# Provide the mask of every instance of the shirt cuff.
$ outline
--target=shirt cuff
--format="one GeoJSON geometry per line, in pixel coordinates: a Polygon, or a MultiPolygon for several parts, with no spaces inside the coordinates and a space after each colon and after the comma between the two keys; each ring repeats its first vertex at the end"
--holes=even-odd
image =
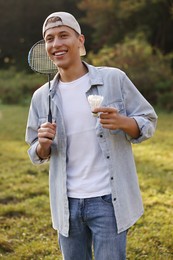
{"type": "Polygon", "coordinates": [[[38,143],[38,141],[37,141],[33,144],[32,144],[28,150],[28,154],[30,159],[33,164],[41,164],[49,161],[50,157],[50,155],[48,158],[42,159],[37,155],[36,151],[38,143]]]}
{"type": "Polygon", "coordinates": [[[137,123],[138,126],[140,131],[140,136],[137,138],[132,138],[131,136],[127,135],[126,135],[128,140],[133,143],[135,144],[136,143],[141,143],[143,141],[148,139],[153,136],[155,129],[151,122],[147,119],[146,119],[143,117],[134,117],[136,116],[133,117],[137,123]]]}

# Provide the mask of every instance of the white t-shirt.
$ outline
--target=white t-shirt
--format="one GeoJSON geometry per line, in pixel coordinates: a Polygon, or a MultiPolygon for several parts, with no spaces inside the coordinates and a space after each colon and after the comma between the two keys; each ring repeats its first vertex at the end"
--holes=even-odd
{"type": "Polygon", "coordinates": [[[88,101],[86,97],[86,93],[90,86],[88,74],[86,74],[73,82],[59,82],[59,87],[62,98],[63,117],[67,136],[67,186],[68,196],[74,198],[87,198],[106,195],[110,193],[111,191],[109,179],[109,173],[107,165],[96,137],[95,129],[96,121],[97,119],[93,117],[91,111],[88,101]]]}

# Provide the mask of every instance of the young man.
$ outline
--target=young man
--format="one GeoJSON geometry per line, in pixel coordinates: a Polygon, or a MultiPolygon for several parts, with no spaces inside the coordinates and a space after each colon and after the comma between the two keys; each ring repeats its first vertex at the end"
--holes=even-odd
{"type": "Polygon", "coordinates": [[[50,197],[53,226],[58,231],[60,247],[65,260],[87,260],[92,259],[92,245],[96,260],[122,260],[126,258],[126,237],[127,231],[139,218],[143,213],[143,209],[134,160],[130,143],[139,143],[151,137],[155,130],[157,117],[152,107],[139,92],[128,78],[125,73],[118,69],[105,67],[94,67],[82,61],[81,56],[85,54],[84,39],[79,24],[71,14],[64,12],[56,12],[47,17],[43,26],[43,35],[46,45],[46,50],[50,58],[57,67],[58,72],[51,83],[51,98],[53,123],[47,122],[49,88],[47,83],[34,93],[31,103],[27,125],[26,140],[30,144],[29,154],[31,161],[35,164],[40,164],[50,160],[50,197]],[[100,117],[93,117],[87,97],[90,95],[100,95],[104,98],[101,107],[96,108],[93,112],[98,112],[100,117]]]}

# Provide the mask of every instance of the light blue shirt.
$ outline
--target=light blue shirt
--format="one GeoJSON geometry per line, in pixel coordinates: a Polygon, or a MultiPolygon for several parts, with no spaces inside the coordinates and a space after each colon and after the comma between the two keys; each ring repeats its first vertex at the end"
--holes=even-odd
{"type": "MultiPolygon", "coordinates": [[[[140,135],[138,139],[133,139],[121,130],[113,130],[103,129],[98,120],[95,127],[97,137],[102,151],[106,159],[110,175],[110,181],[112,193],[112,199],[119,233],[131,227],[140,217],[143,213],[143,206],[138,181],[134,159],[132,151],[131,143],[139,143],[151,137],[155,131],[157,120],[157,115],[152,107],[140,93],[123,71],[115,68],[101,67],[95,67],[84,63],[88,67],[91,88],[87,91],[86,96],[96,94],[104,96],[103,106],[109,106],[117,108],[121,114],[135,119],[140,129],[140,135]]],[[[53,119],[57,124],[57,134],[51,147],[50,165],[49,172],[50,202],[53,227],[59,231],[63,236],[69,236],[69,213],[66,181],[66,156],[67,140],[62,113],[61,96],[58,87],[59,76],[57,74],[51,82],[51,102],[53,119]]],[[[48,82],[34,93],[31,103],[28,119],[26,134],[26,141],[30,146],[28,153],[31,160],[34,164],[43,164],[49,160],[41,160],[36,153],[36,148],[38,144],[37,130],[41,124],[47,122],[48,108],[48,99],[49,91],[48,82]]]]}

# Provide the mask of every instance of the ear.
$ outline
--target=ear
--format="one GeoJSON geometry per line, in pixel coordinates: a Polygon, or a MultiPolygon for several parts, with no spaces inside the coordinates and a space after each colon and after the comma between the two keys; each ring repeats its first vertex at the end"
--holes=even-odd
{"type": "Polygon", "coordinates": [[[83,46],[85,42],[85,38],[83,34],[79,35],[79,40],[80,46],[78,47],[82,47],[83,46]]]}

